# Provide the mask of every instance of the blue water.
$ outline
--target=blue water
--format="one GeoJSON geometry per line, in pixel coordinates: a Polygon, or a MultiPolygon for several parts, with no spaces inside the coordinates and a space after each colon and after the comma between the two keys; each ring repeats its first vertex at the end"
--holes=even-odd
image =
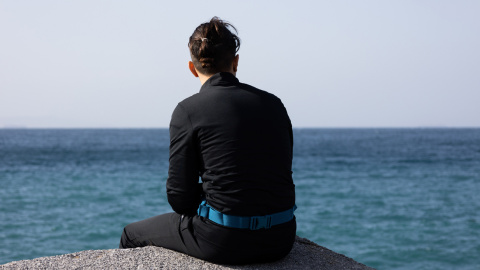
{"type": "MultiPolygon", "coordinates": [[[[295,129],[294,163],[293,167],[297,198],[298,235],[308,238],[321,245],[378,269],[480,269],[480,129],[295,129]]],[[[108,249],[117,247],[122,229],[126,224],[172,210],[166,201],[165,186],[168,164],[168,129],[78,129],[74,130],[0,129],[0,264],[12,261],[68,253],[90,249],[108,249]]]]}

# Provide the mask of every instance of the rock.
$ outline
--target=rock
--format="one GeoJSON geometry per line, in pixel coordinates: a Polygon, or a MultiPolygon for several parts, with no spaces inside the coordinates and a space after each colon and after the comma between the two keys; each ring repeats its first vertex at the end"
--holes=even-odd
{"type": "Polygon", "coordinates": [[[69,254],[47,257],[38,258],[31,260],[14,261],[0,266],[1,270],[12,269],[176,269],[180,270],[189,269],[215,270],[232,269],[240,269],[251,270],[256,269],[263,270],[320,269],[356,269],[360,270],[367,269],[373,269],[355,261],[352,259],[320,246],[306,239],[297,237],[291,253],[283,259],[272,263],[247,265],[220,265],[207,262],[187,255],[163,248],[150,246],[141,248],[129,249],[90,250],[69,254]]]}

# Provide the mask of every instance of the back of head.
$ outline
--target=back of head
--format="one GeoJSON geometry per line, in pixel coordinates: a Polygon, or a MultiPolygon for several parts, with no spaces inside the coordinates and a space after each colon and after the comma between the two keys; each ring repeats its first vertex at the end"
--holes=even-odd
{"type": "Polygon", "coordinates": [[[192,61],[197,71],[206,75],[211,75],[223,71],[229,71],[233,60],[240,46],[240,40],[237,35],[231,32],[228,28],[232,28],[237,33],[236,28],[232,25],[223,21],[217,17],[213,17],[210,21],[202,24],[198,26],[190,37],[188,45],[190,50],[192,61]]]}

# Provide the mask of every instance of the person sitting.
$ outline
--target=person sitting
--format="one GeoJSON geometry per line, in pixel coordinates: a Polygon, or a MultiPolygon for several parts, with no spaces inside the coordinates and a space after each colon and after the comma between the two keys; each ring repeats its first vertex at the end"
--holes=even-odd
{"type": "Polygon", "coordinates": [[[270,93],[240,82],[236,77],[239,60],[240,39],[234,26],[214,16],[210,21],[198,26],[189,39],[188,45],[191,57],[189,68],[192,74],[199,79],[202,85],[199,92],[178,103],[172,115],[170,126],[170,153],[168,177],[166,185],[168,201],[174,211],[127,225],[121,237],[120,248],[131,248],[152,245],[167,248],[215,263],[240,264],[268,262],[280,259],[289,253],[295,240],[296,231],[295,208],[295,187],[292,177],[292,160],[293,142],[292,125],[286,110],[280,99],[270,93]]]}

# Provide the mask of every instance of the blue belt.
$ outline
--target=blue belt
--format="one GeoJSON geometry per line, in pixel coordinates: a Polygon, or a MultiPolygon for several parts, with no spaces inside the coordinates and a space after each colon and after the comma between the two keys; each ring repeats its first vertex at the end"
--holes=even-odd
{"type": "Polygon", "coordinates": [[[199,216],[207,218],[215,223],[228,227],[244,229],[257,230],[263,228],[267,229],[272,226],[277,225],[288,222],[294,218],[294,212],[297,208],[296,204],[293,208],[288,210],[281,212],[269,215],[261,216],[254,216],[250,217],[246,216],[239,216],[227,215],[220,212],[216,210],[207,204],[204,200],[200,205],[197,212],[199,216]]]}

